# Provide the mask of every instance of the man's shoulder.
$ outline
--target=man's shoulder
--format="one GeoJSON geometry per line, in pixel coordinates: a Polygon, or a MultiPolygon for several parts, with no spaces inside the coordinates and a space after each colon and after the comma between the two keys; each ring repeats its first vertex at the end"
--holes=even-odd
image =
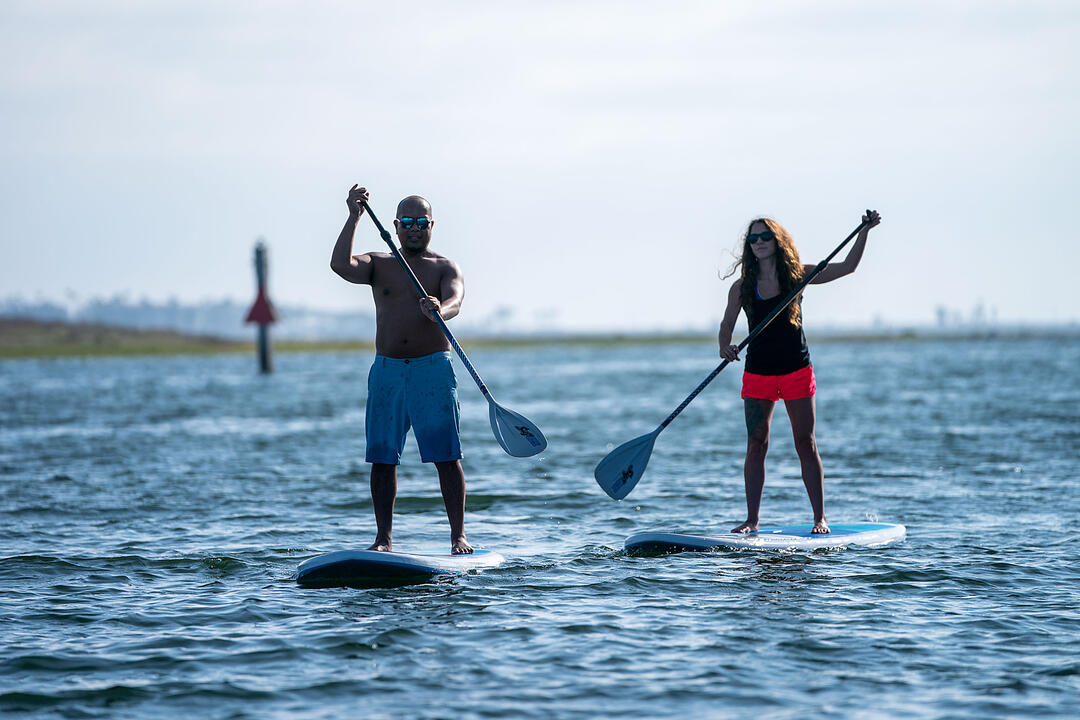
{"type": "Polygon", "coordinates": [[[457,263],[445,256],[434,252],[428,251],[427,259],[442,268],[452,269],[457,272],[458,268],[457,263]]]}

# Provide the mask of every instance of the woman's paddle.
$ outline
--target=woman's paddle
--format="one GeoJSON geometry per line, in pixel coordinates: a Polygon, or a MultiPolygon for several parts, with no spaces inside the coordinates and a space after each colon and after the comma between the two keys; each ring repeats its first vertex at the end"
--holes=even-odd
{"type": "MultiPolygon", "coordinates": [[[[629,494],[643,475],[657,437],[729,363],[725,358],[655,430],[619,446],[606,456],[595,468],[594,477],[602,489],[613,499],[620,500],[629,494]]],[[[864,221],[823,261],[816,266],[762,322],[758,324],[738,346],[740,352],[773,321],[829,263],[833,258],[870,221],[864,221]]]]}
{"type": "MultiPolygon", "coordinates": [[[[528,457],[542,452],[547,446],[546,438],[537,426],[520,414],[501,406],[496,402],[451,332],[441,316],[436,311],[432,315],[449,341],[489,404],[489,419],[494,436],[503,449],[510,455],[516,457],[528,457]]],[[[406,272],[421,299],[429,296],[393,242],[390,234],[381,224],[366,201],[361,198],[360,202],[373,221],[382,238],[386,242],[395,258],[406,272]]]]}

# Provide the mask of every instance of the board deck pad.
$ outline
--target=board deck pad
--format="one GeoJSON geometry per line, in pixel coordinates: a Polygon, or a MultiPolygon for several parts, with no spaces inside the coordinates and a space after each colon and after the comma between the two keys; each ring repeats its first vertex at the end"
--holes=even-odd
{"type": "Polygon", "coordinates": [[[902,540],[906,535],[905,525],[867,522],[863,523],[840,523],[830,526],[831,533],[825,534],[811,534],[812,525],[805,525],[778,527],[764,527],[753,533],[720,533],[712,535],[698,535],[655,531],[639,533],[626,539],[624,546],[627,551],[641,553],[663,553],[738,548],[770,549],[774,550],[832,548],[855,546],[878,547],[902,540]]]}
{"type": "Polygon", "coordinates": [[[430,578],[434,576],[459,574],[474,570],[491,569],[503,563],[505,558],[497,552],[477,548],[473,553],[454,555],[448,549],[411,552],[384,552],[369,550],[342,550],[310,558],[297,567],[296,582],[302,585],[326,587],[339,586],[356,586],[360,587],[401,584],[430,578]]]}

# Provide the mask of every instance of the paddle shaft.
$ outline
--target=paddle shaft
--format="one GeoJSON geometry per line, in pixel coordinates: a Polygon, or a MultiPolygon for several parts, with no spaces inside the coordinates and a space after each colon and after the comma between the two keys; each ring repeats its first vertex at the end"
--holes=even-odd
{"type": "MultiPolygon", "coordinates": [[[[771,311],[763,321],[758,324],[738,346],[740,352],[755,338],[782,312],[828,264],[869,222],[865,220],[854,230],[810,273],[789,294],[778,306],[771,311]]],[[[668,426],[696,397],[731,361],[724,359],[657,428],[657,432],[668,426]]]]}
{"type": "MultiPolygon", "coordinates": [[[[361,198],[360,202],[377,228],[382,238],[386,242],[395,258],[407,274],[419,296],[424,299],[429,296],[412,269],[407,263],[393,242],[390,234],[383,226],[375,215],[366,201],[361,198]]],[[[491,402],[494,402],[488,389],[439,313],[435,311],[434,316],[436,321],[484,396],[491,402]]]]}

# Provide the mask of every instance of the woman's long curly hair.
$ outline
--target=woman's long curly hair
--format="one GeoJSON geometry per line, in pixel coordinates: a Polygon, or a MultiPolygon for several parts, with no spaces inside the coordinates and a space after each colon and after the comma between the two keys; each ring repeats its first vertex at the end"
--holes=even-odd
{"type": "MultiPolygon", "coordinates": [[[[755,293],[760,268],[758,260],[747,241],[747,236],[755,223],[763,223],[775,235],[777,247],[776,264],[782,296],[786,296],[804,277],[804,269],[791,235],[775,220],[762,216],[751,221],[743,235],[742,254],[724,277],[725,279],[741,269],[740,277],[742,281],[740,297],[741,304],[748,315],[755,293]]],[[[788,307],[785,314],[788,322],[799,328],[802,322],[800,301],[794,301],[788,307]]]]}

